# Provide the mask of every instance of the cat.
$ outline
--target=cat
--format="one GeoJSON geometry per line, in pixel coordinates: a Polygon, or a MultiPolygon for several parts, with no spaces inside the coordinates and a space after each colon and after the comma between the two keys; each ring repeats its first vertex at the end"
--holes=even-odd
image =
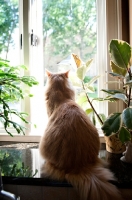
{"type": "Polygon", "coordinates": [[[79,192],[81,200],[112,200],[110,199],[117,200],[122,199],[120,194],[118,190],[114,185],[109,182],[109,180],[114,180],[113,174],[107,168],[103,166],[101,160],[98,156],[100,148],[100,143],[99,136],[97,130],[83,110],[75,101],[75,93],[73,87],[72,87],[68,77],[69,71],[62,73],[53,73],[46,71],[48,80],[47,84],[47,88],[45,92],[45,98],[47,109],[48,119],[48,123],[44,134],[41,138],[39,146],[39,150],[41,155],[45,160],[42,170],[43,174],[47,177],[60,180],[66,180],[74,186],[79,192]]]}

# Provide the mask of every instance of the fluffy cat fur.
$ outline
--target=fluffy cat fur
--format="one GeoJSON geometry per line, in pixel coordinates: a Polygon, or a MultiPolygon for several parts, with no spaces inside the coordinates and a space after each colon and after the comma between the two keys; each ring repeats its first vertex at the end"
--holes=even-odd
{"type": "Polygon", "coordinates": [[[99,136],[97,131],[85,113],[75,102],[75,94],[68,80],[68,72],[64,73],[57,74],[53,74],[47,71],[48,79],[48,83],[45,95],[47,107],[47,111],[49,120],[44,134],[41,139],[39,147],[40,153],[45,160],[45,164],[43,165],[42,172],[45,176],[60,180],[66,180],[74,186],[79,192],[81,200],[120,200],[122,199],[117,189],[114,185],[109,182],[109,180],[114,180],[113,174],[107,169],[102,165],[101,161],[98,157],[100,146],[99,136]]]}

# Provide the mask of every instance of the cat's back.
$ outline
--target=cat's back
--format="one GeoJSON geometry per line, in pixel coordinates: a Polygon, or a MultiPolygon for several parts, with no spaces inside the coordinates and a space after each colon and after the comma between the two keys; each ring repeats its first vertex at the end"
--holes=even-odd
{"type": "Polygon", "coordinates": [[[63,123],[63,124],[67,124],[68,122],[69,126],[74,126],[76,125],[77,127],[82,126],[83,128],[87,127],[89,131],[90,128],[96,132],[97,132],[97,130],[89,118],[83,110],[77,103],[72,100],[66,100],[65,102],[61,103],[57,109],[55,110],[54,111],[51,116],[52,120],[53,120],[57,121],[55,120],[57,119],[64,122],[63,123]]]}
{"type": "Polygon", "coordinates": [[[80,106],[76,104],[74,96],[74,92],[71,87],[68,81],[67,75],[68,74],[52,75],[49,76],[49,85],[46,93],[46,97],[47,111],[49,118],[47,126],[44,135],[41,140],[40,145],[40,151],[44,158],[48,159],[48,160],[59,168],[65,169],[68,171],[72,169],[81,170],[81,168],[97,161],[98,154],[100,146],[99,136],[96,128],[91,122],[88,117],[80,106]]]}
{"type": "Polygon", "coordinates": [[[62,103],[61,104],[52,114],[49,119],[49,124],[48,122],[47,128],[45,132],[45,136],[43,142],[43,152],[45,157],[50,158],[50,161],[51,159],[53,163],[59,163],[60,159],[61,161],[60,167],[69,169],[78,167],[77,168],[81,169],[82,166],[87,166],[88,163],[91,163],[96,162],[98,155],[100,144],[98,133],[96,129],[91,122],[85,113],[74,101],[70,100],[69,100],[62,103]]]}

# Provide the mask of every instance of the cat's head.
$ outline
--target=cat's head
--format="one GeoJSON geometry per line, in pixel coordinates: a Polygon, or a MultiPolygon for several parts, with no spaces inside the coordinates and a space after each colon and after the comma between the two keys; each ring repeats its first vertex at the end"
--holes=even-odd
{"type": "Polygon", "coordinates": [[[51,76],[55,76],[59,75],[60,76],[64,76],[65,78],[69,78],[69,72],[70,70],[67,71],[62,73],[53,73],[49,71],[46,69],[46,74],[49,79],[51,76]]]}
{"type": "Polygon", "coordinates": [[[47,81],[47,86],[51,86],[52,84],[52,88],[53,86],[55,90],[59,90],[57,89],[63,90],[63,87],[70,84],[69,77],[69,72],[70,70],[67,71],[62,73],[53,73],[47,70],[46,69],[47,81]]]}
{"type": "Polygon", "coordinates": [[[60,102],[66,99],[70,99],[74,100],[75,99],[75,95],[73,87],[70,82],[69,77],[68,79],[69,75],[69,71],[67,71],[63,73],[54,73],[50,72],[47,70],[46,69],[47,79],[46,96],[46,100],[48,100],[52,98],[53,99],[55,100],[53,101],[58,101],[60,102]]]}

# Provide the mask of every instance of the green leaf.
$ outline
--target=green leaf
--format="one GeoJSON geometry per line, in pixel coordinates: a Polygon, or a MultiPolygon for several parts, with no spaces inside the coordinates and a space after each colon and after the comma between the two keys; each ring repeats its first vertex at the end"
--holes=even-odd
{"type": "Polygon", "coordinates": [[[116,98],[125,102],[126,103],[127,103],[127,99],[126,95],[119,93],[112,95],[113,98],[116,98]]]}
{"type": "Polygon", "coordinates": [[[7,119],[8,117],[8,113],[10,113],[6,110],[4,110],[4,114],[7,119]]]}
{"type": "Polygon", "coordinates": [[[119,132],[118,131],[121,125],[121,113],[114,113],[110,115],[104,122],[103,126],[101,128],[106,136],[108,136],[112,134],[113,133],[119,132]]]}
{"type": "Polygon", "coordinates": [[[29,97],[33,97],[34,95],[33,94],[29,94],[29,97]]]}
{"type": "Polygon", "coordinates": [[[77,103],[81,105],[82,103],[87,102],[87,98],[85,94],[84,93],[80,95],[77,100],[77,103]]]}
{"type": "Polygon", "coordinates": [[[132,129],[132,108],[127,108],[123,110],[122,114],[122,118],[123,122],[128,129],[132,129]]]}
{"type": "MultiPolygon", "coordinates": [[[[102,113],[99,113],[99,115],[103,122],[106,120],[106,116],[102,113]]],[[[100,121],[99,120],[99,122],[100,122],[100,121]]]]}
{"type": "Polygon", "coordinates": [[[111,90],[107,89],[109,90],[105,89],[103,89],[100,91],[106,92],[108,94],[113,94],[111,95],[119,93],[123,93],[123,90],[111,90]]]}
{"type": "Polygon", "coordinates": [[[37,128],[37,126],[38,125],[34,124],[34,128],[37,128]]]}
{"type": "Polygon", "coordinates": [[[86,108],[85,113],[88,115],[93,112],[93,109],[91,108],[87,109],[86,108]]]}
{"type": "Polygon", "coordinates": [[[120,100],[121,100],[125,102],[126,104],[127,102],[127,98],[125,94],[120,93],[116,93],[116,91],[112,90],[101,90],[109,94],[112,94],[113,92],[113,95],[110,95],[104,98],[103,100],[112,101],[114,102],[115,101],[117,100],[115,99],[120,100]],[[114,95],[114,93],[115,93],[115,94],[114,95]]]}
{"type": "MultiPolygon", "coordinates": [[[[118,76],[118,77],[125,77],[126,74],[127,74],[127,69],[122,68],[116,65],[115,63],[112,62],[112,61],[110,62],[111,69],[114,74],[118,74],[116,76],[118,76]]],[[[115,76],[115,75],[114,76],[115,76]]]]}
{"type": "Polygon", "coordinates": [[[129,131],[124,127],[121,127],[120,131],[119,132],[119,138],[122,143],[126,142],[131,140],[131,135],[129,131]]]}
{"type": "MultiPolygon", "coordinates": [[[[118,73],[109,72],[109,75],[115,78],[122,79],[120,78],[124,79],[124,76],[117,74],[118,73]]],[[[108,83],[115,82],[113,81],[109,81],[108,83]]]]}
{"type": "Polygon", "coordinates": [[[84,64],[81,66],[77,68],[77,77],[81,80],[83,81],[89,68],[90,68],[91,62],[92,64],[93,59],[90,59],[90,60],[85,63],[87,64],[84,64]]]}
{"type": "Polygon", "coordinates": [[[85,77],[87,69],[86,65],[84,65],[78,68],[77,69],[77,76],[81,81],[82,79],[82,82],[85,77]]]}
{"type": "Polygon", "coordinates": [[[91,59],[86,62],[87,71],[90,70],[91,64],[93,61],[93,59],[91,59]]]}
{"type": "Polygon", "coordinates": [[[96,125],[96,121],[94,111],[92,117],[92,121],[94,125],[95,127],[96,125]]]}
{"type": "Polygon", "coordinates": [[[131,80],[127,82],[123,85],[126,86],[130,86],[128,87],[132,86],[132,80],[131,80]]]}
{"type": "Polygon", "coordinates": [[[115,102],[119,100],[110,96],[108,96],[104,98],[93,98],[92,101],[96,100],[97,101],[102,101],[115,102]]]}
{"type": "Polygon", "coordinates": [[[88,86],[92,84],[96,81],[97,81],[97,79],[101,76],[96,76],[92,78],[87,84],[88,86]]]}
{"type": "Polygon", "coordinates": [[[94,93],[95,91],[95,87],[91,86],[90,85],[86,83],[85,86],[85,92],[90,93],[94,93]]]}
{"type": "Polygon", "coordinates": [[[120,67],[121,68],[122,68],[126,69],[130,67],[130,64],[129,64],[131,61],[131,47],[127,42],[120,40],[115,39],[111,40],[111,41],[109,45],[109,50],[111,59],[115,64],[116,65],[120,67]]]}

